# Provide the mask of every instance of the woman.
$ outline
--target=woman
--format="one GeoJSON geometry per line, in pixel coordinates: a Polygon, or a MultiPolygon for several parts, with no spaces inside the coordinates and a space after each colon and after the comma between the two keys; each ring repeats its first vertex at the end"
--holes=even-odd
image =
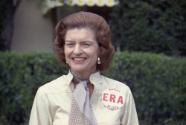
{"type": "Polygon", "coordinates": [[[106,77],[102,75],[102,72],[107,69],[112,58],[114,51],[111,41],[111,33],[110,28],[106,22],[101,16],[88,12],[78,12],[64,18],[57,24],[56,28],[54,44],[54,49],[59,59],[69,67],[69,73],[58,78],[44,85],[39,88],[35,97],[30,118],[29,125],[138,125],[138,120],[134,101],[130,89],[124,84],[118,81],[106,77]]]}

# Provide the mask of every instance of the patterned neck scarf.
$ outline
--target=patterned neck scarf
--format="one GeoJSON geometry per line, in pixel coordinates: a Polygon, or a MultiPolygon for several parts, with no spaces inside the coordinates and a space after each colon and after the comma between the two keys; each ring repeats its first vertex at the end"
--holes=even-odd
{"type": "Polygon", "coordinates": [[[69,121],[69,125],[96,125],[96,120],[94,115],[92,111],[91,104],[90,106],[89,90],[87,86],[87,82],[88,83],[85,79],[84,81],[79,81],[79,82],[76,86],[73,92],[72,98],[71,109],[69,121]]]}

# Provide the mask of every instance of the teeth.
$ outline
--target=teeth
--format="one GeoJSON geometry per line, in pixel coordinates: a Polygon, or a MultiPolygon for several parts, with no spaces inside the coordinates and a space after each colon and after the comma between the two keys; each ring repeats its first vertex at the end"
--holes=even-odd
{"type": "Polygon", "coordinates": [[[83,58],[77,57],[79,58],[73,58],[73,60],[80,61],[85,59],[83,58]]]}

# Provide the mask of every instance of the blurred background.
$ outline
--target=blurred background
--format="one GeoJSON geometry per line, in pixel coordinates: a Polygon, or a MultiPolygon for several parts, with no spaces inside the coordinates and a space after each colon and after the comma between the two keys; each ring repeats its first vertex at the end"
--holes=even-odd
{"type": "Polygon", "coordinates": [[[67,72],[67,69],[57,61],[53,53],[52,46],[54,30],[56,23],[63,17],[74,12],[82,10],[96,13],[104,17],[111,26],[113,42],[116,52],[113,62],[106,74],[111,77],[126,83],[132,90],[135,100],[140,122],[141,125],[186,125],[186,46],[186,0],[95,0],[1,0],[0,3],[0,108],[0,125],[27,125],[34,96],[38,87],[47,82],[58,77],[67,72]]]}

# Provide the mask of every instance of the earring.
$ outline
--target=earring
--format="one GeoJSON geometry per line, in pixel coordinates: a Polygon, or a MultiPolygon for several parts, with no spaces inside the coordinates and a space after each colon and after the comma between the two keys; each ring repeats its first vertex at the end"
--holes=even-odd
{"type": "Polygon", "coordinates": [[[68,64],[68,62],[69,61],[65,60],[65,63],[68,64]]]}
{"type": "Polygon", "coordinates": [[[99,56],[97,59],[97,64],[101,64],[101,61],[99,56]]]}

